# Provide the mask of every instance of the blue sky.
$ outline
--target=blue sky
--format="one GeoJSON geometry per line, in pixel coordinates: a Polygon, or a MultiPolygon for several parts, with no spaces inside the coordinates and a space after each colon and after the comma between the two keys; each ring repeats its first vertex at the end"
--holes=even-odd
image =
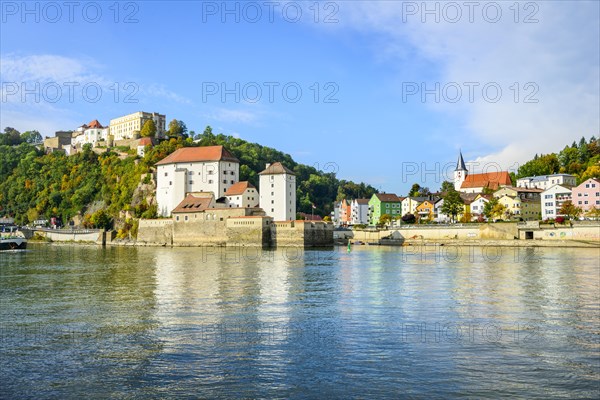
{"type": "Polygon", "coordinates": [[[64,2],[30,2],[26,11],[22,2],[2,2],[0,46],[1,97],[0,127],[12,126],[22,131],[36,129],[48,137],[56,130],[72,129],[95,118],[107,125],[110,119],[135,111],[157,111],[186,122],[188,128],[200,132],[209,124],[214,130],[273,147],[291,154],[297,161],[329,170],[335,169],[340,178],[367,182],[384,191],[405,194],[413,181],[438,189],[441,175],[454,160],[460,147],[474,170],[514,169],[537,153],[555,152],[580,137],[600,134],[600,11],[598,2],[571,1],[515,2],[475,2],[471,9],[465,3],[380,1],[290,2],[83,2],[73,8],[64,2]]]}

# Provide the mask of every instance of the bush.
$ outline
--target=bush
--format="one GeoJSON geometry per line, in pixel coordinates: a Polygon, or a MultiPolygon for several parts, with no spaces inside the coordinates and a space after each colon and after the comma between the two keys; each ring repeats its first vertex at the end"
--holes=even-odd
{"type": "Polygon", "coordinates": [[[557,217],[556,216],[555,222],[559,224],[563,224],[565,222],[565,218],[561,216],[557,217]]]}
{"type": "Polygon", "coordinates": [[[415,215],[409,213],[405,215],[401,218],[403,223],[409,224],[413,224],[416,222],[416,218],[415,215]]]}

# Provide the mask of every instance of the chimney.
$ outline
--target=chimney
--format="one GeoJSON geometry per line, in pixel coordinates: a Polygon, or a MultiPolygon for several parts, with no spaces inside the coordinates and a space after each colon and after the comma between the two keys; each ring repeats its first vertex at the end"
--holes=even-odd
{"type": "Polygon", "coordinates": [[[271,164],[270,163],[266,163],[266,165],[265,169],[268,169],[269,168],[271,164]]]}

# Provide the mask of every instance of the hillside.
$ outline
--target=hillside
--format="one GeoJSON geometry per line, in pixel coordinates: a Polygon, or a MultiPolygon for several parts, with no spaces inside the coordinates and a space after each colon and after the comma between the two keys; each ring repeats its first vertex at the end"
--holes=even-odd
{"type": "Polygon", "coordinates": [[[14,216],[17,224],[27,224],[39,218],[59,217],[66,222],[79,214],[89,224],[99,226],[109,226],[121,216],[121,211],[128,211],[135,217],[153,217],[156,213],[155,205],[149,204],[147,193],[140,193],[139,187],[149,187],[149,178],[141,178],[153,170],[155,163],[181,147],[213,145],[225,145],[240,161],[240,180],[248,180],[258,187],[258,173],[264,169],[266,163],[280,161],[297,174],[297,211],[311,213],[311,203],[316,205],[315,214],[328,215],[332,210],[332,204],[338,198],[370,197],[376,190],[370,185],[337,179],[335,172],[320,171],[313,167],[295,162],[291,156],[275,149],[222,134],[214,135],[208,126],[196,142],[180,137],[164,141],[146,153],[144,159],[134,156],[122,157],[110,150],[98,155],[87,146],[82,152],[68,157],[59,153],[46,155],[27,142],[15,140],[12,145],[0,145],[0,216],[14,216]]]}

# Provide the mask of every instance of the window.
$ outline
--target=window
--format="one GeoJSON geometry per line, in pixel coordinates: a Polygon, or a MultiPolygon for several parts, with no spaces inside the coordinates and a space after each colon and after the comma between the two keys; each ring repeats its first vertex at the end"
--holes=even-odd
{"type": "Polygon", "coordinates": [[[189,174],[191,176],[195,173],[193,171],[189,171],[188,175],[189,174]]]}
{"type": "Polygon", "coordinates": [[[226,184],[227,182],[227,180],[223,180],[223,183],[226,184]]]}
{"type": "Polygon", "coordinates": [[[588,203],[587,199],[585,202],[584,200],[584,204],[587,205],[588,203]]]}
{"type": "Polygon", "coordinates": [[[223,171],[224,175],[227,175],[227,171],[223,171]]]}
{"type": "Polygon", "coordinates": [[[184,218],[185,221],[188,221],[188,217],[187,214],[184,218]]]}
{"type": "Polygon", "coordinates": [[[193,184],[193,180],[190,180],[189,183],[191,186],[193,184]]]}
{"type": "Polygon", "coordinates": [[[271,200],[271,204],[274,204],[274,200],[271,200]]]}
{"type": "Polygon", "coordinates": [[[209,180],[208,182],[209,184],[213,184],[213,180],[209,180]]]}
{"type": "Polygon", "coordinates": [[[172,185],[172,181],[169,181],[169,185],[172,185]]]}
{"type": "Polygon", "coordinates": [[[271,212],[274,212],[274,209],[272,207],[271,212]]]}
{"type": "Polygon", "coordinates": [[[179,216],[177,216],[176,219],[176,221],[179,221],[179,216]]]}
{"type": "Polygon", "coordinates": [[[597,197],[599,197],[600,196],[600,192],[596,192],[595,195],[597,197]]]}
{"type": "Polygon", "coordinates": [[[274,194],[274,192],[271,192],[272,197],[274,194]]]}
{"type": "Polygon", "coordinates": [[[581,199],[579,202],[578,200],[578,204],[581,205],[582,203],[581,199]]]}
{"type": "Polygon", "coordinates": [[[234,184],[234,181],[232,180],[229,182],[232,184],[234,184]]]}
{"type": "Polygon", "coordinates": [[[585,187],[588,188],[591,186],[588,184],[586,184],[585,187]]]}
{"type": "Polygon", "coordinates": [[[578,193],[578,197],[581,197],[582,195],[582,193],[578,193]]]}
{"type": "Polygon", "coordinates": [[[169,175],[168,174],[166,171],[164,174],[165,177],[169,175]]]}
{"type": "Polygon", "coordinates": [[[233,170],[232,172],[231,170],[230,174],[233,175],[235,175],[233,170]]]}
{"type": "Polygon", "coordinates": [[[274,184],[271,184],[271,188],[274,188],[274,184]]]}

